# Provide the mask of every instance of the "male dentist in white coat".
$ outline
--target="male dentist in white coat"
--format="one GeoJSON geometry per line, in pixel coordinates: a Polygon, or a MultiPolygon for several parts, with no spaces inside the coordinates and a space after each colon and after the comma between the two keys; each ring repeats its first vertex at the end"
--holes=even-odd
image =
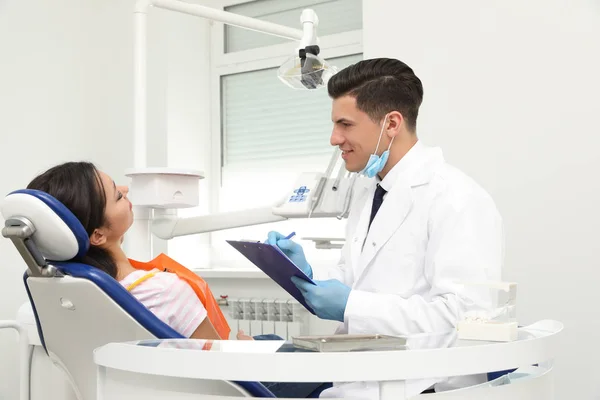
{"type": "MultiPolygon", "coordinates": [[[[294,280],[308,303],[320,318],[341,321],[337,333],[364,334],[415,335],[452,333],[466,311],[490,309],[490,299],[486,294],[466,291],[459,282],[500,280],[503,250],[503,234],[502,221],[494,202],[488,193],[464,173],[446,163],[440,149],[424,146],[417,137],[417,116],[423,97],[422,82],[405,63],[394,59],[372,59],[362,61],[337,73],[328,81],[328,93],[333,100],[332,111],[333,129],[330,143],[341,148],[347,171],[360,172],[371,179],[365,187],[355,188],[354,199],[347,223],[346,240],[339,263],[327,269],[315,271],[316,286],[302,280],[294,280]]],[[[322,393],[322,397],[378,398],[378,384],[373,382],[337,384],[322,393]]],[[[268,242],[277,245],[309,276],[313,276],[312,268],[306,260],[301,246],[277,232],[269,232],[268,242]]],[[[449,380],[420,380],[406,382],[405,394],[408,398],[424,391],[442,390],[449,380]]],[[[472,383],[486,379],[482,377],[473,377],[472,383]]]]}

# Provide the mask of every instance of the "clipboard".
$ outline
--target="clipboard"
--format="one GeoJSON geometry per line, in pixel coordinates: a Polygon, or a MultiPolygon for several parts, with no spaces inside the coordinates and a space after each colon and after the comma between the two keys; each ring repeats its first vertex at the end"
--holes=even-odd
{"type": "Polygon", "coordinates": [[[302,294],[291,280],[291,276],[296,276],[309,282],[315,284],[313,280],[310,278],[299,268],[276,246],[264,243],[255,242],[226,240],[227,242],[284,289],[310,312],[314,315],[317,315],[314,311],[306,302],[302,294]]]}

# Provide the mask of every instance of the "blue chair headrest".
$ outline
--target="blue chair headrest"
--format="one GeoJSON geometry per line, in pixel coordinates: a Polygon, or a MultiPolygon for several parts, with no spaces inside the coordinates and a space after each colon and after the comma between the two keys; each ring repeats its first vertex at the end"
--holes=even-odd
{"type": "Polygon", "coordinates": [[[89,238],[81,223],[66,206],[50,195],[42,191],[29,189],[23,189],[9,193],[0,205],[0,211],[5,220],[17,218],[25,218],[31,222],[35,228],[35,232],[31,238],[45,259],[53,261],[68,261],[86,254],[89,247],[89,238]]]}

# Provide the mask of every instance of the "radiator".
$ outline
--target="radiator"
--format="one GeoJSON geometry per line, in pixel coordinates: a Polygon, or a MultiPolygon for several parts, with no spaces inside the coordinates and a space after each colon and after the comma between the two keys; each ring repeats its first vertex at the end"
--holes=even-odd
{"type": "Polygon", "coordinates": [[[226,315],[232,331],[232,337],[234,338],[238,331],[242,330],[248,335],[254,336],[264,334],[275,334],[287,340],[295,336],[307,335],[309,331],[309,321],[310,313],[299,303],[292,299],[288,300],[274,299],[263,299],[253,298],[251,299],[228,299],[227,310],[223,310],[226,315]]]}

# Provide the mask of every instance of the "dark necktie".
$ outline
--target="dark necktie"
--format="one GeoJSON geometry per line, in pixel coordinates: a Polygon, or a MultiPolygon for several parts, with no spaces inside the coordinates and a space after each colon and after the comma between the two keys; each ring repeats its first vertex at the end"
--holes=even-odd
{"type": "Polygon", "coordinates": [[[387,193],[385,189],[378,184],[375,192],[373,200],[372,207],[369,224],[369,230],[371,224],[381,205],[384,199],[384,195],[387,193]]]}

